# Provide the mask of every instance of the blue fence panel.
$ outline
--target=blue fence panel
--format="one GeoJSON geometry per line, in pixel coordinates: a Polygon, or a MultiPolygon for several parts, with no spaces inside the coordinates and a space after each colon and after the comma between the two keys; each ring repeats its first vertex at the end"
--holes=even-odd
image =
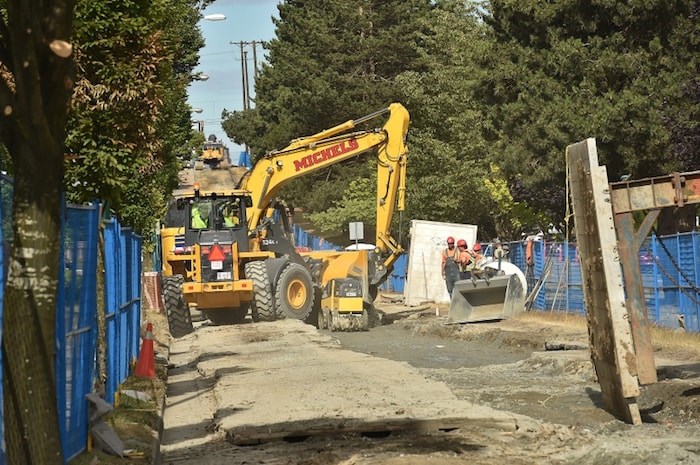
{"type": "Polygon", "coordinates": [[[95,371],[96,331],[96,293],[97,251],[99,216],[99,205],[69,206],[65,208],[63,230],[60,276],[57,309],[56,333],[57,343],[56,367],[59,419],[64,457],[68,461],[86,449],[88,428],[88,406],[86,395],[93,391],[95,371]]]}
{"type": "Polygon", "coordinates": [[[252,166],[252,165],[249,153],[245,151],[240,151],[239,154],[238,162],[238,166],[243,166],[249,168],[253,167],[252,166]]]}
{"type": "Polygon", "coordinates": [[[113,219],[106,222],[104,227],[105,249],[105,296],[106,318],[107,379],[105,389],[105,399],[113,404],[118,387],[129,375],[130,363],[138,356],[141,312],[141,289],[140,285],[141,267],[141,250],[142,240],[128,228],[121,228],[117,220],[113,219]]]}
{"type": "Polygon", "coordinates": [[[129,355],[128,359],[129,363],[136,360],[138,356],[140,348],[141,292],[141,239],[129,228],[124,228],[123,231],[126,240],[127,266],[124,278],[127,282],[127,294],[125,299],[123,305],[127,314],[128,328],[128,341],[129,355]]]}
{"type": "Polygon", "coordinates": [[[402,254],[397,260],[394,265],[394,268],[392,272],[388,281],[390,285],[392,291],[398,293],[403,293],[404,291],[407,273],[408,259],[408,254],[402,254]]]}
{"type": "Polygon", "coordinates": [[[340,247],[320,237],[309,233],[301,227],[297,225],[293,225],[293,238],[295,247],[307,248],[314,251],[323,250],[340,250],[340,247]]]}
{"type": "MultiPolygon", "coordinates": [[[[98,204],[84,206],[68,205],[63,208],[63,217],[56,319],[56,394],[63,454],[66,463],[86,449],[89,428],[87,394],[94,391],[97,326],[96,318],[97,297],[97,253],[100,217],[100,209],[98,204]]],[[[141,238],[130,231],[122,229],[114,219],[105,224],[105,302],[107,314],[107,400],[112,403],[117,387],[129,374],[129,363],[138,355],[140,319],[141,238]]],[[[2,243],[0,250],[0,340],[1,342],[2,293],[7,272],[8,255],[11,236],[11,180],[0,176],[0,236],[2,243]]],[[[2,421],[0,421],[0,464],[5,462],[5,446],[2,421]]],[[[2,373],[0,369],[0,410],[2,406],[2,373]]]]}
{"type": "Polygon", "coordinates": [[[118,388],[118,384],[122,381],[119,372],[119,361],[124,351],[119,342],[119,336],[121,332],[121,327],[119,319],[118,277],[120,276],[120,261],[116,252],[120,238],[119,231],[119,226],[116,220],[111,220],[104,223],[103,230],[105,249],[104,263],[105,271],[105,287],[104,291],[106,332],[106,373],[105,400],[110,403],[114,403],[114,395],[118,388]]]}
{"type": "MultiPolygon", "coordinates": [[[[678,327],[678,317],[683,316],[687,330],[696,332],[700,331],[700,294],[698,290],[700,278],[700,232],[692,232],[658,238],[653,235],[644,242],[639,252],[640,266],[649,320],[659,325],[674,328],[678,327]]],[[[534,262],[530,268],[526,263],[526,241],[509,243],[510,252],[509,259],[526,274],[530,288],[541,276],[548,256],[552,256],[552,268],[534,302],[533,309],[538,310],[556,310],[585,314],[585,307],[580,264],[576,244],[537,242],[533,243],[533,254],[534,262]]]]}

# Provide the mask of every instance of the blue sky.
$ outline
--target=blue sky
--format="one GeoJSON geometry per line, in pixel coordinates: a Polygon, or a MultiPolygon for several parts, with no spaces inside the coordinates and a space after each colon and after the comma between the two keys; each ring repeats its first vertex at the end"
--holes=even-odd
{"type": "MultiPolygon", "coordinates": [[[[243,97],[240,47],[229,42],[269,40],[274,37],[274,26],[271,18],[277,15],[278,0],[217,0],[203,11],[204,15],[219,13],[224,14],[227,19],[223,21],[201,21],[200,26],[206,45],[200,51],[200,63],[194,72],[203,72],[209,76],[208,81],[194,81],[190,86],[188,92],[188,102],[194,108],[202,108],[202,113],[192,113],[192,121],[203,120],[205,137],[214,134],[229,147],[233,163],[237,162],[238,152],[244,148],[234,144],[226,136],[221,126],[221,113],[223,109],[232,110],[243,110],[243,97]]],[[[248,52],[248,66],[252,94],[252,79],[253,65],[252,46],[248,46],[244,49],[248,52]]],[[[257,46],[257,57],[259,64],[264,58],[263,47],[257,46]]]]}

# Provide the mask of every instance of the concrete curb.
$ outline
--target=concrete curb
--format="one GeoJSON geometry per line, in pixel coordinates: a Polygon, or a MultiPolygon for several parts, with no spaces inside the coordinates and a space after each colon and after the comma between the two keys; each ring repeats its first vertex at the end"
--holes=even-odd
{"type": "MultiPolygon", "coordinates": [[[[160,363],[165,371],[165,391],[161,399],[157,408],[158,420],[155,437],[154,437],[151,448],[152,465],[161,465],[161,445],[164,428],[164,412],[166,404],[167,394],[167,375],[168,371],[170,347],[166,346],[164,349],[165,354],[157,354],[162,356],[160,363]],[[162,362],[163,357],[165,360],[164,366],[162,362]]],[[[156,363],[159,363],[157,356],[156,363]]]]}

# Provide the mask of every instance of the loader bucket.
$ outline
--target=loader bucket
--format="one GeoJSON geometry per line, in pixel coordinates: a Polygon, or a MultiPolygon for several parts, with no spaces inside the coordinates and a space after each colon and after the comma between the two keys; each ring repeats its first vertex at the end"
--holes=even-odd
{"type": "Polygon", "coordinates": [[[495,276],[487,280],[482,279],[457,281],[454,286],[447,323],[463,323],[507,319],[523,311],[525,295],[521,282],[516,274],[495,276]]]}

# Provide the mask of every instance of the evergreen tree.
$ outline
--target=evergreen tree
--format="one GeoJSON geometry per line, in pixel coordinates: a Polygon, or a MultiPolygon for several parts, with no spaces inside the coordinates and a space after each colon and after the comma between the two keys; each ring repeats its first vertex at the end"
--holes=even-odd
{"type": "Polygon", "coordinates": [[[644,0],[628,2],[609,0],[520,2],[516,0],[492,0],[486,20],[492,29],[493,45],[490,53],[483,55],[478,67],[484,68],[478,98],[488,110],[490,125],[486,134],[491,143],[491,157],[499,162],[510,182],[514,197],[562,219],[565,205],[565,164],[563,155],[566,145],[590,137],[596,137],[602,162],[607,165],[612,182],[624,173],[638,178],[691,168],[672,147],[673,128],[698,128],[686,120],[688,115],[685,90],[697,72],[698,31],[697,26],[697,2],[693,0],[644,0]]]}
{"type": "MultiPolygon", "coordinates": [[[[403,91],[396,81],[396,75],[408,70],[421,70],[424,66],[416,47],[421,35],[421,19],[431,11],[430,0],[289,0],[279,4],[279,19],[275,19],[276,37],[267,44],[268,62],[264,64],[256,84],[255,109],[239,113],[224,112],[224,130],[234,141],[252,147],[255,155],[285,146],[291,139],[311,134],[385,107],[393,101],[402,101],[403,91]]],[[[319,174],[315,182],[307,177],[289,186],[285,191],[295,204],[312,210],[324,210],[340,199],[342,192],[352,179],[368,176],[373,169],[370,161],[362,160],[342,169],[331,168],[329,172],[319,174]]]]}

